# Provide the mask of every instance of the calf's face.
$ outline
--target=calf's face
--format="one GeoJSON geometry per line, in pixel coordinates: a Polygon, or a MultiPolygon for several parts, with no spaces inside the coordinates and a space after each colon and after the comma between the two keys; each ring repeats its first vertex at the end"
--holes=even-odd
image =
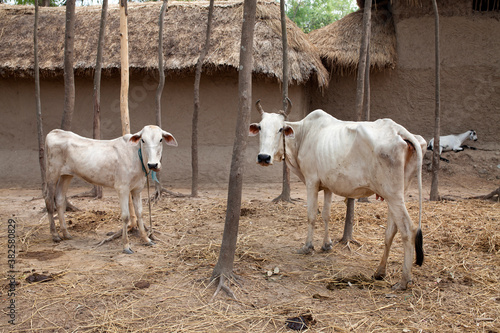
{"type": "Polygon", "coordinates": [[[262,114],[262,119],[260,123],[254,123],[250,125],[249,132],[250,137],[259,134],[259,153],[257,157],[257,163],[263,166],[267,166],[272,165],[275,159],[279,161],[283,155],[283,143],[282,134],[289,138],[293,138],[294,134],[293,129],[289,126],[285,125],[284,117],[282,114],[272,113],[263,113],[262,114]]]}
{"type": "Polygon", "coordinates": [[[477,141],[478,138],[477,137],[476,131],[472,130],[470,130],[469,137],[470,140],[477,141]]]}
{"type": "Polygon", "coordinates": [[[177,142],[173,135],[157,126],[151,125],[145,127],[139,132],[133,135],[129,140],[130,143],[135,144],[140,144],[144,166],[153,171],[160,171],[161,167],[161,162],[163,143],[164,141],[167,145],[174,146],[178,146],[177,142]]]}

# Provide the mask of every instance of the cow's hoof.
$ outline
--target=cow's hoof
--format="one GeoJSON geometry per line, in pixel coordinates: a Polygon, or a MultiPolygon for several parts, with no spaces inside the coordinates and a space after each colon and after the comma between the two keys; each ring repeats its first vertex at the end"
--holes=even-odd
{"type": "Polygon", "coordinates": [[[123,253],[128,254],[132,254],[135,252],[131,250],[133,249],[127,248],[123,250],[123,253]]]}
{"type": "Polygon", "coordinates": [[[381,273],[378,272],[374,273],[373,278],[376,280],[383,280],[385,277],[385,273],[381,273]]]}
{"type": "Polygon", "coordinates": [[[400,282],[399,282],[395,284],[391,287],[392,290],[397,291],[403,291],[407,289],[407,285],[406,283],[404,284],[400,282]]]}
{"type": "Polygon", "coordinates": [[[298,250],[297,253],[300,254],[308,254],[313,253],[311,252],[315,249],[314,248],[311,244],[311,246],[305,246],[298,250]]]}
{"type": "Polygon", "coordinates": [[[64,233],[66,234],[63,234],[63,239],[66,240],[70,240],[74,238],[68,233],[64,233]]]}
{"type": "Polygon", "coordinates": [[[56,236],[53,235],[52,238],[53,242],[57,242],[56,243],[63,241],[62,240],[58,235],[56,236]]]}
{"type": "Polygon", "coordinates": [[[332,250],[333,246],[333,243],[330,241],[329,243],[325,243],[322,247],[322,250],[325,252],[332,250]]]}
{"type": "Polygon", "coordinates": [[[152,246],[156,244],[156,243],[151,240],[147,242],[143,245],[148,246],[152,246]]]}

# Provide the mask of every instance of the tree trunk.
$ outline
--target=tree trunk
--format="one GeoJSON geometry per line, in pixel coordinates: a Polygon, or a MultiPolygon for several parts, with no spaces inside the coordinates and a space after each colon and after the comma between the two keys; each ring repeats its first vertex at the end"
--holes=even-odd
{"type": "MultiPolygon", "coordinates": [[[[287,100],[288,96],[289,67],[288,58],[288,49],[287,34],[286,19],[285,4],[285,0],[280,0],[281,26],[282,31],[283,69],[283,86],[282,93],[283,109],[286,115],[288,104],[287,100]]],[[[290,173],[289,169],[287,165],[284,160],[283,165],[283,172],[282,193],[278,197],[273,200],[273,202],[284,201],[291,202],[290,187],[290,173]]],[[[283,143],[285,146],[285,138],[283,135],[283,143]]]]}
{"type": "Polygon", "coordinates": [[[122,129],[122,135],[129,134],[130,132],[130,125],[128,105],[129,76],[128,42],[127,11],[127,0],[120,0],[120,24],[121,68],[121,79],[120,102],[121,121],[122,129]]]}
{"type": "Polygon", "coordinates": [[[346,215],[345,220],[344,231],[342,239],[339,241],[342,243],[346,243],[346,244],[353,240],[353,236],[352,235],[353,231],[354,209],[355,203],[355,199],[349,198],[348,197],[346,204],[346,215]]]}
{"type": "Polygon", "coordinates": [[[372,0],[365,0],[364,8],[363,21],[363,30],[360,49],[359,58],[357,78],[356,105],[357,119],[359,121],[363,119],[363,103],[365,99],[365,81],[367,65],[367,55],[368,51],[369,35],[371,32],[371,10],[372,0]]]}
{"type": "Polygon", "coordinates": [[[74,37],[75,15],[75,0],[66,0],[66,24],[65,35],[64,58],[64,74],[65,92],[63,114],[61,126],[61,129],[70,131],[74,109],[75,99],[74,71],[73,67],[74,49],[74,37]]]}
{"type": "Polygon", "coordinates": [[[38,2],[35,1],[35,7],[34,30],[34,66],[35,88],[36,112],[38,141],[39,159],[40,169],[41,173],[42,187],[43,192],[45,192],[46,182],[46,175],[44,151],[44,144],[45,138],[44,138],[42,118],[41,110],[40,87],[39,71],[38,54],[38,21],[39,13],[38,2]]]}
{"type": "Polygon", "coordinates": [[[223,288],[227,292],[232,295],[229,289],[224,284],[225,280],[233,276],[233,266],[237,240],[241,205],[243,173],[243,169],[245,162],[245,156],[252,103],[252,92],[253,44],[256,9],[256,0],[244,0],[244,7],[240,54],[239,77],[239,112],[237,120],[235,142],[234,142],[228,190],[227,209],[222,242],[218,261],[213,271],[212,279],[219,279],[219,286],[214,296],[223,288]]]}
{"type": "Polygon", "coordinates": [[[367,36],[367,47],[366,58],[365,75],[364,82],[363,115],[364,115],[363,119],[366,121],[370,121],[370,105],[371,101],[370,90],[370,54],[369,49],[370,51],[371,30],[369,30],[367,36]]]}
{"type": "Polygon", "coordinates": [[[162,93],[164,88],[165,80],[165,75],[163,63],[163,39],[164,19],[165,13],[168,6],[168,0],[164,0],[160,11],[159,22],[159,28],[158,51],[158,61],[159,81],[156,93],[155,105],[156,107],[156,126],[162,127],[162,117],[161,101],[162,93]]]}
{"type": "MultiPolygon", "coordinates": [[[[101,139],[101,128],[100,124],[101,120],[100,109],[100,94],[101,80],[102,58],[102,52],[103,48],[107,14],[108,0],[103,0],[101,15],[100,32],[99,30],[98,45],[94,78],[94,88],[93,92],[94,102],[93,109],[94,113],[93,124],[93,138],[98,140],[101,139]]],[[[98,198],[102,198],[103,193],[102,190],[102,186],[94,185],[93,191],[93,195],[98,198]]]]}
{"type": "Polygon", "coordinates": [[[192,145],[191,149],[192,155],[192,183],[191,196],[196,197],[198,194],[198,178],[199,174],[198,163],[198,121],[200,105],[200,83],[203,63],[210,46],[210,40],[212,24],[214,4],[214,0],[210,0],[209,10],[208,14],[206,35],[205,44],[200,53],[196,67],[194,89],[194,108],[192,122],[192,145]]]}
{"type": "MultiPolygon", "coordinates": [[[[358,121],[365,120],[369,120],[370,114],[370,91],[369,86],[370,64],[369,49],[371,30],[371,14],[372,0],[365,0],[363,19],[363,30],[360,48],[357,78],[356,105],[357,119],[358,121]]],[[[347,198],[346,207],[346,213],[343,237],[340,240],[341,243],[348,243],[354,240],[352,236],[353,231],[354,215],[355,199],[351,198],[347,198]]]]}
{"type": "MultiPolygon", "coordinates": [[[[162,114],[161,101],[162,93],[164,88],[165,80],[165,75],[163,63],[163,41],[164,19],[165,13],[168,7],[168,0],[163,0],[162,6],[160,10],[159,23],[158,53],[158,61],[159,81],[157,89],[155,98],[156,114],[156,125],[162,128],[162,114]]],[[[155,200],[160,200],[162,193],[162,187],[160,179],[160,173],[156,173],[155,190],[155,200]]]]}
{"type": "Polygon", "coordinates": [[[439,15],[436,0],[433,0],[435,23],[435,117],[434,140],[433,146],[434,146],[432,157],[432,176],[430,196],[431,201],[439,201],[438,185],[439,159],[440,135],[440,58],[439,35],[439,15]]]}

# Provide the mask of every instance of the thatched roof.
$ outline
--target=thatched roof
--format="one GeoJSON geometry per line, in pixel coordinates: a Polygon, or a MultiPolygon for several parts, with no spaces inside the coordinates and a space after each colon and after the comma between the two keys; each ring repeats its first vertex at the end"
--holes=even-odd
{"type": "MultiPolygon", "coordinates": [[[[208,2],[170,2],[165,16],[164,39],[164,63],[167,74],[177,73],[182,74],[193,72],[201,49],[204,43],[208,10],[208,2]]],[[[0,76],[33,76],[33,40],[34,6],[0,5],[0,76]]],[[[242,2],[226,1],[215,3],[211,47],[204,63],[204,70],[211,73],[223,69],[236,70],[239,63],[239,50],[243,11],[242,2]]],[[[131,73],[145,71],[156,73],[158,60],[157,50],[158,38],[158,23],[161,1],[128,5],[129,59],[131,73]]],[[[280,14],[279,5],[275,2],[258,2],[254,44],[254,74],[282,81],[282,56],[280,14]]],[[[39,19],[39,56],[41,76],[62,76],[63,70],[64,37],[65,25],[65,7],[52,8],[41,7],[39,19]]],[[[289,46],[290,78],[293,83],[302,84],[313,78],[321,88],[328,84],[328,73],[322,64],[316,49],[309,41],[307,37],[294,23],[288,20],[288,38],[289,46]]],[[[95,66],[96,50],[101,11],[101,6],[77,7],[75,29],[75,55],[74,66],[76,75],[91,75],[95,66]]],[[[120,71],[119,5],[111,5],[108,9],[108,16],[103,57],[103,75],[114,75],[120,71]]]]}
{"type": "MultiPolygon", "coordinates": [[[[349,73],[355,71],[358,65],[360,44],[362,33],[362,24],[363,10],[358,10],[329,25],[309,33],[308,36],[311,41],[318,49],[321,57],[331,71],[342,73],[349,73]]],[[[396,38],[394,24],[391,14],[386,10],[374,10],[372,12],[372,17],[370,47],[370,58],[371,68],[379,70],[387,68],[394,68],[396,63],[396,38]]]]}

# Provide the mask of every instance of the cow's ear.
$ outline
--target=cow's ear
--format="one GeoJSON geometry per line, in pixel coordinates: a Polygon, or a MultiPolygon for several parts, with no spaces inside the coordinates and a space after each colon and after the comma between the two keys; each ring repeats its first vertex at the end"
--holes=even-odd
{"type": "Polygon", "coordinates": [[[255,123],[251,123],[249,129],[249,136],[255,136],[259,133],[260,129],[260,128],[259,124],[255,123]]]}
{"type": "Polygon", "coordinates": [[[293,139],[294,137],[294,132],[293,128],[289,126],[285,126],[283,130],[285,137],[293,139]]]}
{"type": "Polygon", "coordinates": [[[142,131],[139,132],[133,135],[129,138],[128,143],[132,145],[136,145],[138,143],[142,136],[142,131]]]}
{"type": "Polygon", "coordinates": [[[176,140],[173,135],[168,132],[164,131],[163,130],[162,135],[164,139],[166,144],[168,145],[177,147],[178,145],[177,141],[176,140]]]}

